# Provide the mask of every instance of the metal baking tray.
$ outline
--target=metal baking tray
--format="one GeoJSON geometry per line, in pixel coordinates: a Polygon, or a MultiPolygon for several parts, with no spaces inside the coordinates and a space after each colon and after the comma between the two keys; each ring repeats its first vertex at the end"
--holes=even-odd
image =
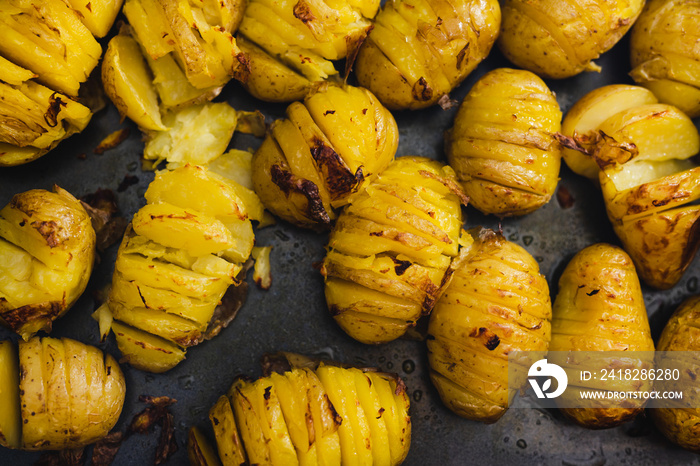
{"type": "MultiPolygon", "coordinates": [[[[257,288],[249,274],[249,297],[235,320],[218,337],[188,351],[186,360],[166,374],[148,374],[123,365],[127,385],[126,402],[117,429],[123,430],[135,414],[146,407],[138,401],[139,395],[168,395],[178,401],[170,410],[174,413],[178,451],[167,464],[187,464],[186,437],[190,425],[206,425],[208,410],[239,373],[254,377],[260,374],[258,361],[263,353],[281,350],[328,357],[348,363],[376,366],[403,376],[409,390],[413,428],[412,443],[405,465],[492,464],[600,465],[609,464],[696,464],[699,457],[667,442],[646,416],[614,429],[593,432],[574,425],[554,410],[510,409],[497,424],[487,425],[462,419],[443,406],[429,380],[425,342],[402,340],[379,346],[366,346],[351,339],[336,325],[325,307],[322,277],[312,265],[323,258],[326,235],[305,231],[281,221],[256,233],[258,245],[272,245],[272,286],[267,292],[257,288]]],[[[123,215],[129,219],[144,202],[143,194],[154,173],[141,171],[142,145],[140,131],[129,121],[120,122],[118,112],[111,105],[96,115],[84,132],[61,143],[58,148],[34,163],[12,168],[0,168],[0,206],[8,202],[15,193],[34,188],[50,189],[56,183],[79,197],[102,188],[114,190],[123,215]],[[119,128],[129,128],[130,136],[118,146],[99,155],[93,151],[104,137],[119,128]],[[118,188],[125,176],[136,176],[139,181],[119,193],[118,188]]],[[[573,206],[564,209],[554,197],[550,203],[526,217],[500,220],[467,206],[465,226],[500,227],[507,238],[526,248],[537,260],[554,296],[562,269],[575,253],[594,242],[619,243],[608,221],[599,189],[586,179],[577,177],[562,163],[560,187],[568,189],[574,200],[573,206]]],[[[422,111],[394,113],[401,132],[397,156],[421,155],[445,161],[442,133],[452,125],[457,108],[445,111],[436,106],[422,111]]],[[[64,336],[91,343],[118,357],[113,337],[100,345],[97,324],[89,317],[95,306],[94,293],[110,283],[117,245],[102,253],[86,292],[65,317],[55,322],[53,336],[64,336]]],[[[630,83],[627,38],[621,42],[598,60],[603,73],[585,73],[570,79],[548,82],[564,112],[580,97],[594,88],[611,83],[630,83]]],[[[656,340],[669,316],[683,299],[698,292],[700,260],[696,260],[675,288],[664,292],[643,289],[653,335],[656,340]]],[[[114,465],[152,465],[159,432],[147,436],[132,436],[121,448],[114,465]]],[[[269,121],[284,115],[285,105],[272,105],[254,100],[235,82],[229,83],[217,100],[227,99],[237,110],[262,110],[269,121]]],[[[451,95],[460,101],[478,78],[492,68],[511,66],[495,47],[488,58],[451,95]]],[[[40,453],[13,451],[0,447],[0,464],[34,464],[40,453]]],[[[243,149],[257,147],[262,140],[236,133],[230,146],[243,149]]],[[[0,329],[0,339],[18,338],[6,329],[0,329]]]]}

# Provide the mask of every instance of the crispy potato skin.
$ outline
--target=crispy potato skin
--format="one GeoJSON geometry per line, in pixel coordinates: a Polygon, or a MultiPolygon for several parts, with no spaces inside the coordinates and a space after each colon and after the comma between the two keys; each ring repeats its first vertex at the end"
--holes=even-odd
{"type": "Polygon", "coordinates": [[[82,447],[105,437],[119,419],[125,398],[125,380],[120,367],[111,355],[105,355],[98,349],[73,340],[35,337],[19,344],[20,396],[22,423],[22,450],[56,450],[82,447]]]}
{"type": "MultiPolygon", "coordinates": [[[[632,260],[622,249],[608,244],[598,243],[581,250],[569,263],[559,279],[559,290],[553,306],[552,337],[549,350],[558,352],[575,351],[636,351],[653,352],[654,348],[640,285],[632,260]]],[[[594,407],[561,409],[566,416],[578,424],[588,428],[596,429],[613,427],[632,419],[643,410],[643,400],[624,400],[619,408],[608,408],[594,407]]],[[[647,382],[630,381],[625,384],[625,389],[633,391],[650,388],[647,382]]],[[[568,390],[561,397],[568,397],[568,390]]]]}
{"type": "Polygon", "coordinates": [[[331,234],[321,272],[325,279],[326,300],[329,310],[343,330],[360,342],[374,344],[388,342],[401,336],[423,315],[429,313],[434,304],[451,261],[458,254],[458,242],[462,221],[460,203],[464,198],[455,179],[453,171],[437,162],[421,157],[401,157],[394,162],[371,183],[364,192],[356,196],[341,214],[331,234]]]}
{"type": "Polygon", "coordinates": [[[546,78],[564,78],[573,76],[583,71],[600,70],[592,61],[611,48],[630,28],[640,13],[644,4],[644,0],[505,0],[502,6],[503,18],[498,43],[500,49],[508,59],[518,66],[546,78]]]}
{"type": "Polygon", "coordinates": [[[488,54],[498,35],[501,19],[499,3],[494,0],[463,0],[452,2],[441,0],[404,0],[393,2],[387,2],[375,19],[374,28],[361,48],[355,66],[357,78],[361,85],[370,89],[391,110],[425,108],[433,105],[457,86],[488,54]]]}
{"type": "MultiPolygon", "coordinates": [[[[698,322],[700,318],[700,296],[694,296],[685,300],[674,313],[665,326],[657,345],[657,351],[700,351],[700,342],[698,328],[698,322]]],[[[656,408],[647,410],[659,430],[672,442],[686,449],[696,452],[700,451],[700,410],[684,408],[656,408]]]]}
{"type": "Polygon", "coordinates": [[[274,122],[263,143],[255,153],[252,162],[254,188],[266,208],[276,215],[298,226],[320,230],[328,229],[337,216],[336,210],[346,204],[351,197],[360,191],[392,161],[398,145],[398,129],[392,114],[367,89],[348,86],[341,87],[324,83],[302,102],[292,103],[287,109],[287,118],[274,122]]]}
{"type": "Polygon", "coordinates": [[[461,104],[452,128],[446,132],[446,150],[449,163],[454,169],[472,205],[482,212],[503,217],[522,215],[532,212],[548,202],[556,189],[561,161],[560,146],[553,136],[561,127],[561,111],[555,97],[542,80],[529,71],[500,68],[485,74],[472,88],[461,104]]]}
{"type": "Polygon", "coordinates": [[[506,411],[518,387],[509,386],[508,355],[514,351],[547,351],[551,332],[551,304],[548,285],[535,260],[527,251],[493,231],[476,229],[468,232],[473,244],[464,247],[453,265],[450,281],[430,316],[427,344],[432,380],[446,406],[462,417],[487,423],[496,422],[506,411]]]}
{"type": "Polygon", "coordinates": [[[89,216],[78,200],[58,186],[54,186],[54,192],[42,190],[32,190],[15,195],[8,205],[0,211],[0,250],[3,258],[0,262],[0,322],[19,334],[26,340],[40,330],[50,331],[54,320],[64,315],[85,290],[90,277],[95,259],[96,236],[89,216]]]}
{"type": "Polygon", "coordinates": [[[700,3],[693,1],[671,0],[649,0],[631,31],[630,44],[632,70],[630,74],[637,83],[648,88],[656,94],[660,101],[678,107],[692,118],[700,116],[700,52],[695,45],[700,38],[700,3]]]}

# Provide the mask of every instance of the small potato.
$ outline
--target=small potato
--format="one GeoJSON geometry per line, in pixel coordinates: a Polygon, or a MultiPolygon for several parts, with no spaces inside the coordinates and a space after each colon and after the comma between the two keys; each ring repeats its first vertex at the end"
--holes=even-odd
{"type": "MultiPolygon", "coordinates": [[[[466,234],[460,256],[451,267],[453,272],[449,283],[430,316],[427,344],[431,378],[444,404],[456,413],[468,419],[491,423],[496,422],[505,412],[519,388],[509,381],[509,356],[510,352],[529,351],[547,352],[551,330],[550,322],[552,310],[547,282],[534,258],[524,249],[491,230],[475,229],[466,234]]],[[[526,367],[518,371],[526,374],[526,367]]]]}
{"type": "Polygon", "coordinates": [[[472,88],[461,104],[453,126],[445,135],[447,156],[472,205],[482,212],[503,217],[527,214],[541,207],[549,201],[557,186],[561,158],[559,142],[553,137],[561,128],[561,112],[554,95],[542,80],[529,71],[500,68],[487,73],[472,88]]]}
{"type": "Polygon", "coordinates": [[[73,340],[35,337],[19,344],[19,356],[11,341],[0,342],[0,394],[0,444],[10,448],[30,450],[55,450],[81,448],[106,436],[119,419],[125,398],[125,381],[120,367],[111,355],[105,355],[98,349],[73,340]]]}
{"type": "MultiPolygon", "coordinates": [[[[700,296],[693,296],[684,301],[673,314],[664,328],[657,345],[657,351],[673,351],[686,352],[690,356],[695,352],[700,351],[700,296]]],[[[659,430],[672,442],[691,451],[700,452],[700,409],[694,408],[657,408],[649,409],[648,412],[659,430]]],[[[695,360],[685,361],[684,370],[698,374],[698,362],[695,360]]]]}
{"type": "Polygon", "coordinates": [[[637,83],[651,90],[661,102],[674,105],[693,118],[700,116],[700,49],[696,46],[700,38],[700,2],[680,0],[649,0],[631,31],[630,45],[632,70],[630,74],[637,83]]]}
{"type": "Polygon", "coordinates": [[[398,145],[398,128],[392,115],[368,89],[324,84],[302,102],[292,103],[287,109],[287,118],[275,121],[253,158],[253,181],[256,192],[268,210],[287,221],[306,228],[327,229],[338,214],[334,211],[346,204],[352,196],[359,192],[392,161],[398,145]]]}
{"type": "Polygon", "coordinates": [[[373,92],[385,106],[393,110],[404,109],[418,109],[432,106],[454,89],[488,55],[498,35],[501,19],[499,3],[495,0],[399,0],[386,2],[374,22],[374,27],[362,47],[355,63],[356,74],[360,84],[373,92]]]}
{"type": "MultiPolygon", "coordinates": [[[[549,348],[549,357],[571,374],[583,368],[573,355],[568,355],[561,361],[552,357],[553,352],[601,352],[605,351],[622,352],[642,352],[638,360],[632,356],[623,360],[612,355],[608,360],[601,356],[601,361],[605,366],[595,368],[609,370],[631,368],[648,369],[652,367],[654,346],[652,339],[640,284],[634,265],[628,255],[620,248],[607,244],[600,243],[588,247],[578,253],[567,265],[559,281],[559,290],[553,306],[552,327],[552,336],[549,348]]],[[[644,399],[627,399],[617,402],[620,408],[609,408],[610,401],[602,401],[603,407],[592,402],[590,407],[560,409],[564,414],[578,424],[588,428],[596,429],[614,427],[634,418],[643,410],[644,399]]],[[[580,402],[580,391],[609,391],[606,387],[599,388],[597,380],[570,385],[560,397],[555,399],[559,405],[580,402]]],[[[621,391],[650,391],[651,380],[617,380],[615,389],[621,391]]]]}
{"type": "Polygon", "coordinates": [[[15,195],[8,205],[0,211],[0,322],[27,340],[40,330],[50,331],[54,320],[64,315],[85,290],[91,274],[95,258],[96,235],[89,216],[79,201],[66,191],[55,185],[53,193],[43,190],[32,190],[15,195]]]}
{"type": "Polygon", "coordinates": [[[352,337],[363,343],[384,343],[398,338],[414,325],[420,316],[430,312],[434,304],[451,261],[458,253],[462,218],[460,202],[466,202],[450,168],[432,160],[420,157],[400,157],[368,185],[366,190],[353,198],[339,217],[330,237],[321,271],[325,278],[325,292],[328,308],[338,324],[352,337]]]}
{"type": "Polygon", "coordinates": [[[565,78],[573,76],[583,71],[600,71],[599,67],[592,61],[614,46],[633,24],[644,6],[644,0],[505,0],[502,4],[503,18],[498,43],[500,49],[509,60],[520,67],[533,72],[544,78],[565,78]]]}

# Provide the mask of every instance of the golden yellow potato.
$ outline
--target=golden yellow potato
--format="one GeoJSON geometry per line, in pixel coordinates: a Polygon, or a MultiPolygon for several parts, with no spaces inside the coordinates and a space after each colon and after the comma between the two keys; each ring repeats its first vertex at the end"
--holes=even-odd
{"type": "Polygon", "coordinates": [[[359,83],[373,92],[385,106],[391,109],[419,109],[433,105],[459,85],[466,77],[489,53],[499,32],[501,17],[499,3],[495,0],[460,0],[453,2],[445,0],[402,0],[387,2],[375,19],[373,28],[360,50],[355,66],[356,73],[359,83]]]}
{"type": "Polygon", "coordinates": [[[380,0],[336,1],[281,0],[273,2],[265,0],[249,0],[237,37],[245,39],[243,49],[247,54],[249,73],[241,82],[253,96],[262,100],[276,102],[288,102],[302,99],[313,83],[318,83],[338,74],[332,61],[347,58],[351,59],[371,28],[371,20],[379,9],[380,0]]]}
{"type": "Polygon", "coordinates": [[[73,340],[35,337],[25,342],[19,342],[19,353],[10,341],[0,342],[0,394],[0,444],[10,448],[32,450],[55,450],[79,448],[105,437],[119,419],[125,397],[125,386],[124,377],[119,366],[111,355],[105,355],[98,349],[73,340]]]}
{"type": "MultiPolygon", "coordinates": [[[[239,275],[255,244],[251,220],[262,220],[262,206],[252,191],[227,178],[208,171],[205,167],[187,164],[171,171],[159,172],[145,194],[147,204],[136,213],[119,249],[108,302],[95,313],[104,335],[111,326],[125,360],[137,368],[153,372],[165,372],[185,358],[185,349],[214,336],[221,330],[221,325],[210,326],[213,319],[222,319],[214,313],[228,289],[240,285],[239,275]]],[[[223,327],[229,322],[224,315],[223,327]]]]}
{"type": "Polygon", "coordinates": [[[43,190],[32,190],[18,194],[0,211],[0,322],[27,340],[40,330],[50,331],[54,320],[62,316],[75,303],[87,286],[94,265],[96,236],[89,216],[79,201],[66,191],[55,185],[53,193],[43,190]]]}
{"type": "Polygon", "coordinates": [[[287,118],[275,121],[253,158],[253,179],[255,190],[267,209],[285,220],[303,227],[321,229],[328,228],[337,215],[335,210],[346,204],[353,195],[362,191],[368,182],[384,169],[392,161],[398,145],[398,128],[392,115],[376,98],[372,93],[363,88],[324,84],[302,102],[292,103],[287,109],[287,118]]]}
{"type": "Polygon", "coordinates": [[[67,4],[72,8],[79,13],[81,20],[94,36],[101,38],[106,36],[115,20],[122,7],[123,0],[67,0],[67,4]]]}
{"type": "Polygon", "coordinates": [[[700,1],[666,0],[649,0],[631,31],[630,43],[632,70],[630,74],[637,83],[651,90],[661,102],[676,106],[691,117],[700,116],[700,51],[697,46],[700,36],[700,1]]]}
{"type": "MultiPolygon", "coordinates": [[[[465,233],[464,246],[452,267],[454,271],[446,288],[431,314],[427,342],[431,379],[444,403],[453,411],[463,417],[488,423],[496,422],[506,411],[519,387],[509,384],[509,353],[516,351],[547,351],[550,338],[552,309],[547,282],[534,258],[523,248],[506,240],[502,235],[491,230],[476,229],[465,233]]],[[[519,372],[527,373],[527,367],[519,372]]]]}
{"type": "MultiPolygon", "coordinates": [[[[600,243],[588,247],[578,253],[567,265],[559,281],[559,290],[553,306],[552,327],[549,358],[553,359],[569,373],[576,374],[583,368],[590,370],[591,366],[573,356],[566,356],[563,361],[552,357],[553,352],[642,352],[636,357],[632,356],[623,360],[614,354],[610,356],[601,356],[601,366],[593,369],[599,369],[652,368],[654,345],[652,339],[640,284],[634,265],[628,255],[620,248],[608,244],[600,243]]],[[[591,402],[590,406],[578,408],[562,408],[562,412],[579,425],[593,429],[613,427],[632,419],[642,411],[645,399],[618,400],[619,408],[609,408],[610,401],[591,402]]],[[[651,380],[619,380],[607,384],[593,380],[583,383],[570,374],[569,384],[565,392],[555,400],[559,405],[580,402],[580,391],[650,391],[651,380]]]]}
{"type": "Polygon", "coordinates": [[[546,78],[564,78],[573,76],[583,71],[600,71],[599,67],[592,61],[614,46],[633,24],[644,6],[644,0],[505,0],[502,4],[502,21],[498,44],[505,56],[516,65],[546,78]]]}
{"type": "Polygon", "coordinates": [[[354,197],[339,217],[330,236],[326,254],[321,271],[325,279],[325,294],[329,310],[338,324],[352,337],[363,343],[384,343],[400,337],[423,315],[431,311],[453,258],[457,256],[462,219],[460,202],[466,202],[451,169],[436,161],[420,157],[400,157],[374,179],[362,193],[354,197]]]}
{"type": "Polygon", "coordinates": [[[561,157],[559,144],[553,135],[561,129],[561,111],[554,95],[542,80],[529,71],[500,68],[486,74],[474,85],[461,104],[452,128],[446,132],[446,150],[449,163],[454,169],[472,205],[482,212],[503,217],[528,214],[547,203],[555,191],[558,181],[561,157]]]}
{"type": "MultiPolygon", "coordinates": [[[[690,372],[697,373],[698,368],[697,361],[687,359],[695,352],[700,351],[700,331],[698,325],[700,321],[700,296],[694,296],[685,300],[678,308],[671,317],[664,328],[657,345],[657,351],[671,351],[688,352],[687,355],[680,356],[683,360],[683,368],[690,372]]],[[[700,451],[700,409],[685,407],[671,408],[666,407],[649,409],[648,412],[659,430],[672,442],[684,448],[695,452],[700,451]]]]}
{"type": "MultiPolygon", "coordinates": [[[[594,89],[585,95],[574,104],[566,114],[562,123],[561,134],[576,140],[583,140],[597,137],[596,133],[601,124],[614,115],[629,109],[644,105],[657,103],[657,99],[652,92],[644,87],[620,84],[613,84],[594,89]]],[[[571,148],[565,147],[562,151],[562,155],[567,166],[576,173],[594,180],[598,181],[600,168],[593,157],[571,148]]]]}
{"type": "Polygon", "coordinates": [[[409,449],[411,437],[411,421],[408,413],[409,401],[403,381],[398,376],[326,363],[304,360],[300,366],[286,361],[286,367],[278,369],[255,381],[239,379],[234,383],[226,396],[222,396],[210,412],[210,419],[215,432],[219,456],[223,465],[244,463],[257,464],[352,464],[355,460],[367,464],[398,465],[405,459],[409,449]]]}

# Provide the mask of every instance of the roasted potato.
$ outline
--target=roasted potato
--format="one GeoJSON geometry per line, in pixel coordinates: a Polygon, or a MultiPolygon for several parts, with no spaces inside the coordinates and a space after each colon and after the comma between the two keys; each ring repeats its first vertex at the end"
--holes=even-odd
{"type": "Polygon", "coordinates": [[[391,109],[418,109],[432,106],[452,91],[489,53],[499,32],[501,17],[499,3],[495,0],[461,0],[454,2],[443,0],[398,0],[386,2],[374,22],[374,27],[361,48],[355,64],[356,75],[360,84],[373,92],[385,106],[391,109]]]}
{"type": "Polygon", "coordinates": [[[436,161],[420,157],[400,157],[390,165],[358,195],[353,198],[340,215],[331,233],[321,271],[325,279],[325,294],[329,310],[342,329],[352,337],[363,343],[384,343],[398,338],[414,325],[419,317],[431,311],[452,259],[457,256],[462,219],[460,201],[467,203],[452,170],[436,161]]]}
{"type": "MultiPolygon", "coordinates": [[[[657,351],[682,352],[679,361],[686,372],[697,374],[699,369],[697,360],[693,358],[693,352],[700,351],[700,338],[698,340],[700,316],[700,296],[694,296],[689,298],[681,304],[672,316],[664,328],[657,345],[657,351]]],[[[668,439],[686,449],[696,452],[700,451],[700,409],[690,408],[686,404],[677,408],[661,407],[655,407],[648,411],[657,427],[668,439]]],[[[697,392],[697,387],[693,387],[693,391],[697,392]]]]}
{"type": "Polygon", "coordinates": [[[249,0],[236,38],[241,38],[241,48],[247,55],[249,72],[241,82],[255,98],[272,102],[289,102],[303,99],[316,83],[338,75],[332,61],[347,58],[351,60],[372,26],[370,21],[375,15],[380,5],[380,0],[332,1],[281,0],[274,2],[263,0],[249,0]]]}
{"type": "MultiPolygon", "coordinates": [[[[540,274],[537,262],[526,250],[491,230],[477,229],[466,232],[459,258],[452,265],[450,281],[430,316],[427,343],[431,379],[444,403],[453,411],[463,417],[488,423],[496,422],[505,412],[519,388],[509,383],[509,354],[513,352],[535,351],[546,352],[550,341],[552,308],[546,278],[540,274]]],[[[519,371],[526,374],[527,367],[519,371]]]]}
{"type": "Polygon", "coordinates": [[[560,166],[560,146],[554,136],[561,128],[561,111],[554,95],[540,78],[528,71],[500,68],[485,74],[472,88],[461,104],[452,128],[446,132],[446,150],[449,163],[454,169],[472,205],[482,212],[504,217],[530,213],[548,202],[556,189],[560,166]]]}
{"type": "Polygon", "coordinates": [[[135,214],[119,249],[108,301],[95,313],[103,335],[111,328],[125,360],[136,368],[152,372],[164,372],[179,363],[185,357],[185,349],[217,334],[223,325],[214,324],[217,319],[224,319],[224,327],[237,309],[223,309],[224,317],[214,312],[230,286],[232,290],[241,284],[240,275],[255,243],[250,219],[262,220],[263,207],[253,192],[226,178],[208,171],[205,167],[187,164],[174,170],[159,172],[145,194],[147,204],[135,214]]]}
{"type": "MultiPolygon", "coordinates": [[[[301,367],[293,365],[278,369],[255,381],[239,379],[234,382],[227,395],[221,396],[209,413],[216,440],[219,457],[224,465],[243,464],[350,464],[354,463],[396,465],[401,463],[408,453],[411,437],[411,421],[408,413],[409,401],[403,381],[395,375],[378,372],[374,369],[359,369],[351,367],[341,367],[329,362],[312,363],[306,360],[301,367]]],[[[192,464],[215,464],[211,462],[196,461],[192,464]]],[[[200,437],[198,445],[205,444],[200,437]]]]}
{"type": "Polygon", "coordinates": [[[500,49],[508,59],[518,66],[546,78],[564,78],[573,76],[583,71],[601,71],[599,67],[592,61],[614,46],[633,24],[644,6],[644,0],[505,0],[502,4],[502,21],[498,44],[500,49]]]}
{"type": "Polygon", "coordinates": [[[96,236],[89,216],[79,201],[60,187],[54,185],[54,192],[37,189],[18,194],[0,211],[0,322],[27,340],[40,330],[50,331],[54,320],[64,315],[84,291],[89,280],[95,259],[96,236]]]}
{"type": "Polygon", "coordinates": [[[392,115],[376,98],[372,93],[363,88],[323,84],[302,103],[294,102],[287,109],[287,118],[275,121],[253,158],[253,179],[255,190],[267,209],[287,221],[306,228],[327,229],[337,216],[335,209],[347,204],[352,195],[362,191],[365,185],[392,161],[398,145],[398,129],[392,115]]]}
{"type": "Polygon", "coordinates": [[[101,38],[106,36],[110,30],[116,18],[122,7],[123,0],[65,0],[63,1],[76,11],[77,11],[81,20],[94,36],[101,38]]]}
{"type": "Polygon", "coordinates": [[[697,46],[700,36],[700,2],[680,0],[649,0],[632,30],[630,41],[632,71],[629,73],[637,83],[651,90],[661,102],[676,106],[691,117],[700,117],[700,51],[697,46]]]}
{"type": "Polygon", "coordinates": [[[37,450],[55,450],[79,448],[105,437],[119,419],[125,397],[125,383],[122,371],[112,356],[103,354],[99,349],[70,339],[60,339],[35,337],[25,342],[20,342],[18,351],[10,340],[0,343],[0,445],[14,449],[37,450]]]}
{"type": "MultiPolygon", "coordinates": [[[[598,243],[583,249],[569,262],[559,280],[559,289],[553,306],[552,329],[549,358],[570,373],[577,374],[581,368],[591,369],[586,354],[592,352],[626,352],[630,357],[621,358],[614,353],[608,357],[603,355],[598,363],[605,364],[594,369],[604,369],[653,368],[653,353],[654,349],[641,288],[634,265],[628,255],[620,248],[608,244],[598,243]],[[563,358],[554,358],[552,352],[562,352],[563,358]],[[587,352],[579,359],[575,356],[575,352],[587,352]]],[[[590,406],[578,408],[566,408],[560,409],[567,417],[582,426],[596,429],[613,427],[632,419],[642,411],[645,400],[641,398],[617,400],[618,408],[607,407],[611,401],[591,401],[590,406]]],[[[596,380],[574,383],[580,379],[571,375],[569,379],[569,384],[564,394],[555,399],[558,405],[580,402],[581,398],[580,391],[650,391],[651,380],[618,380],[607,385],[596,380]]]]}

